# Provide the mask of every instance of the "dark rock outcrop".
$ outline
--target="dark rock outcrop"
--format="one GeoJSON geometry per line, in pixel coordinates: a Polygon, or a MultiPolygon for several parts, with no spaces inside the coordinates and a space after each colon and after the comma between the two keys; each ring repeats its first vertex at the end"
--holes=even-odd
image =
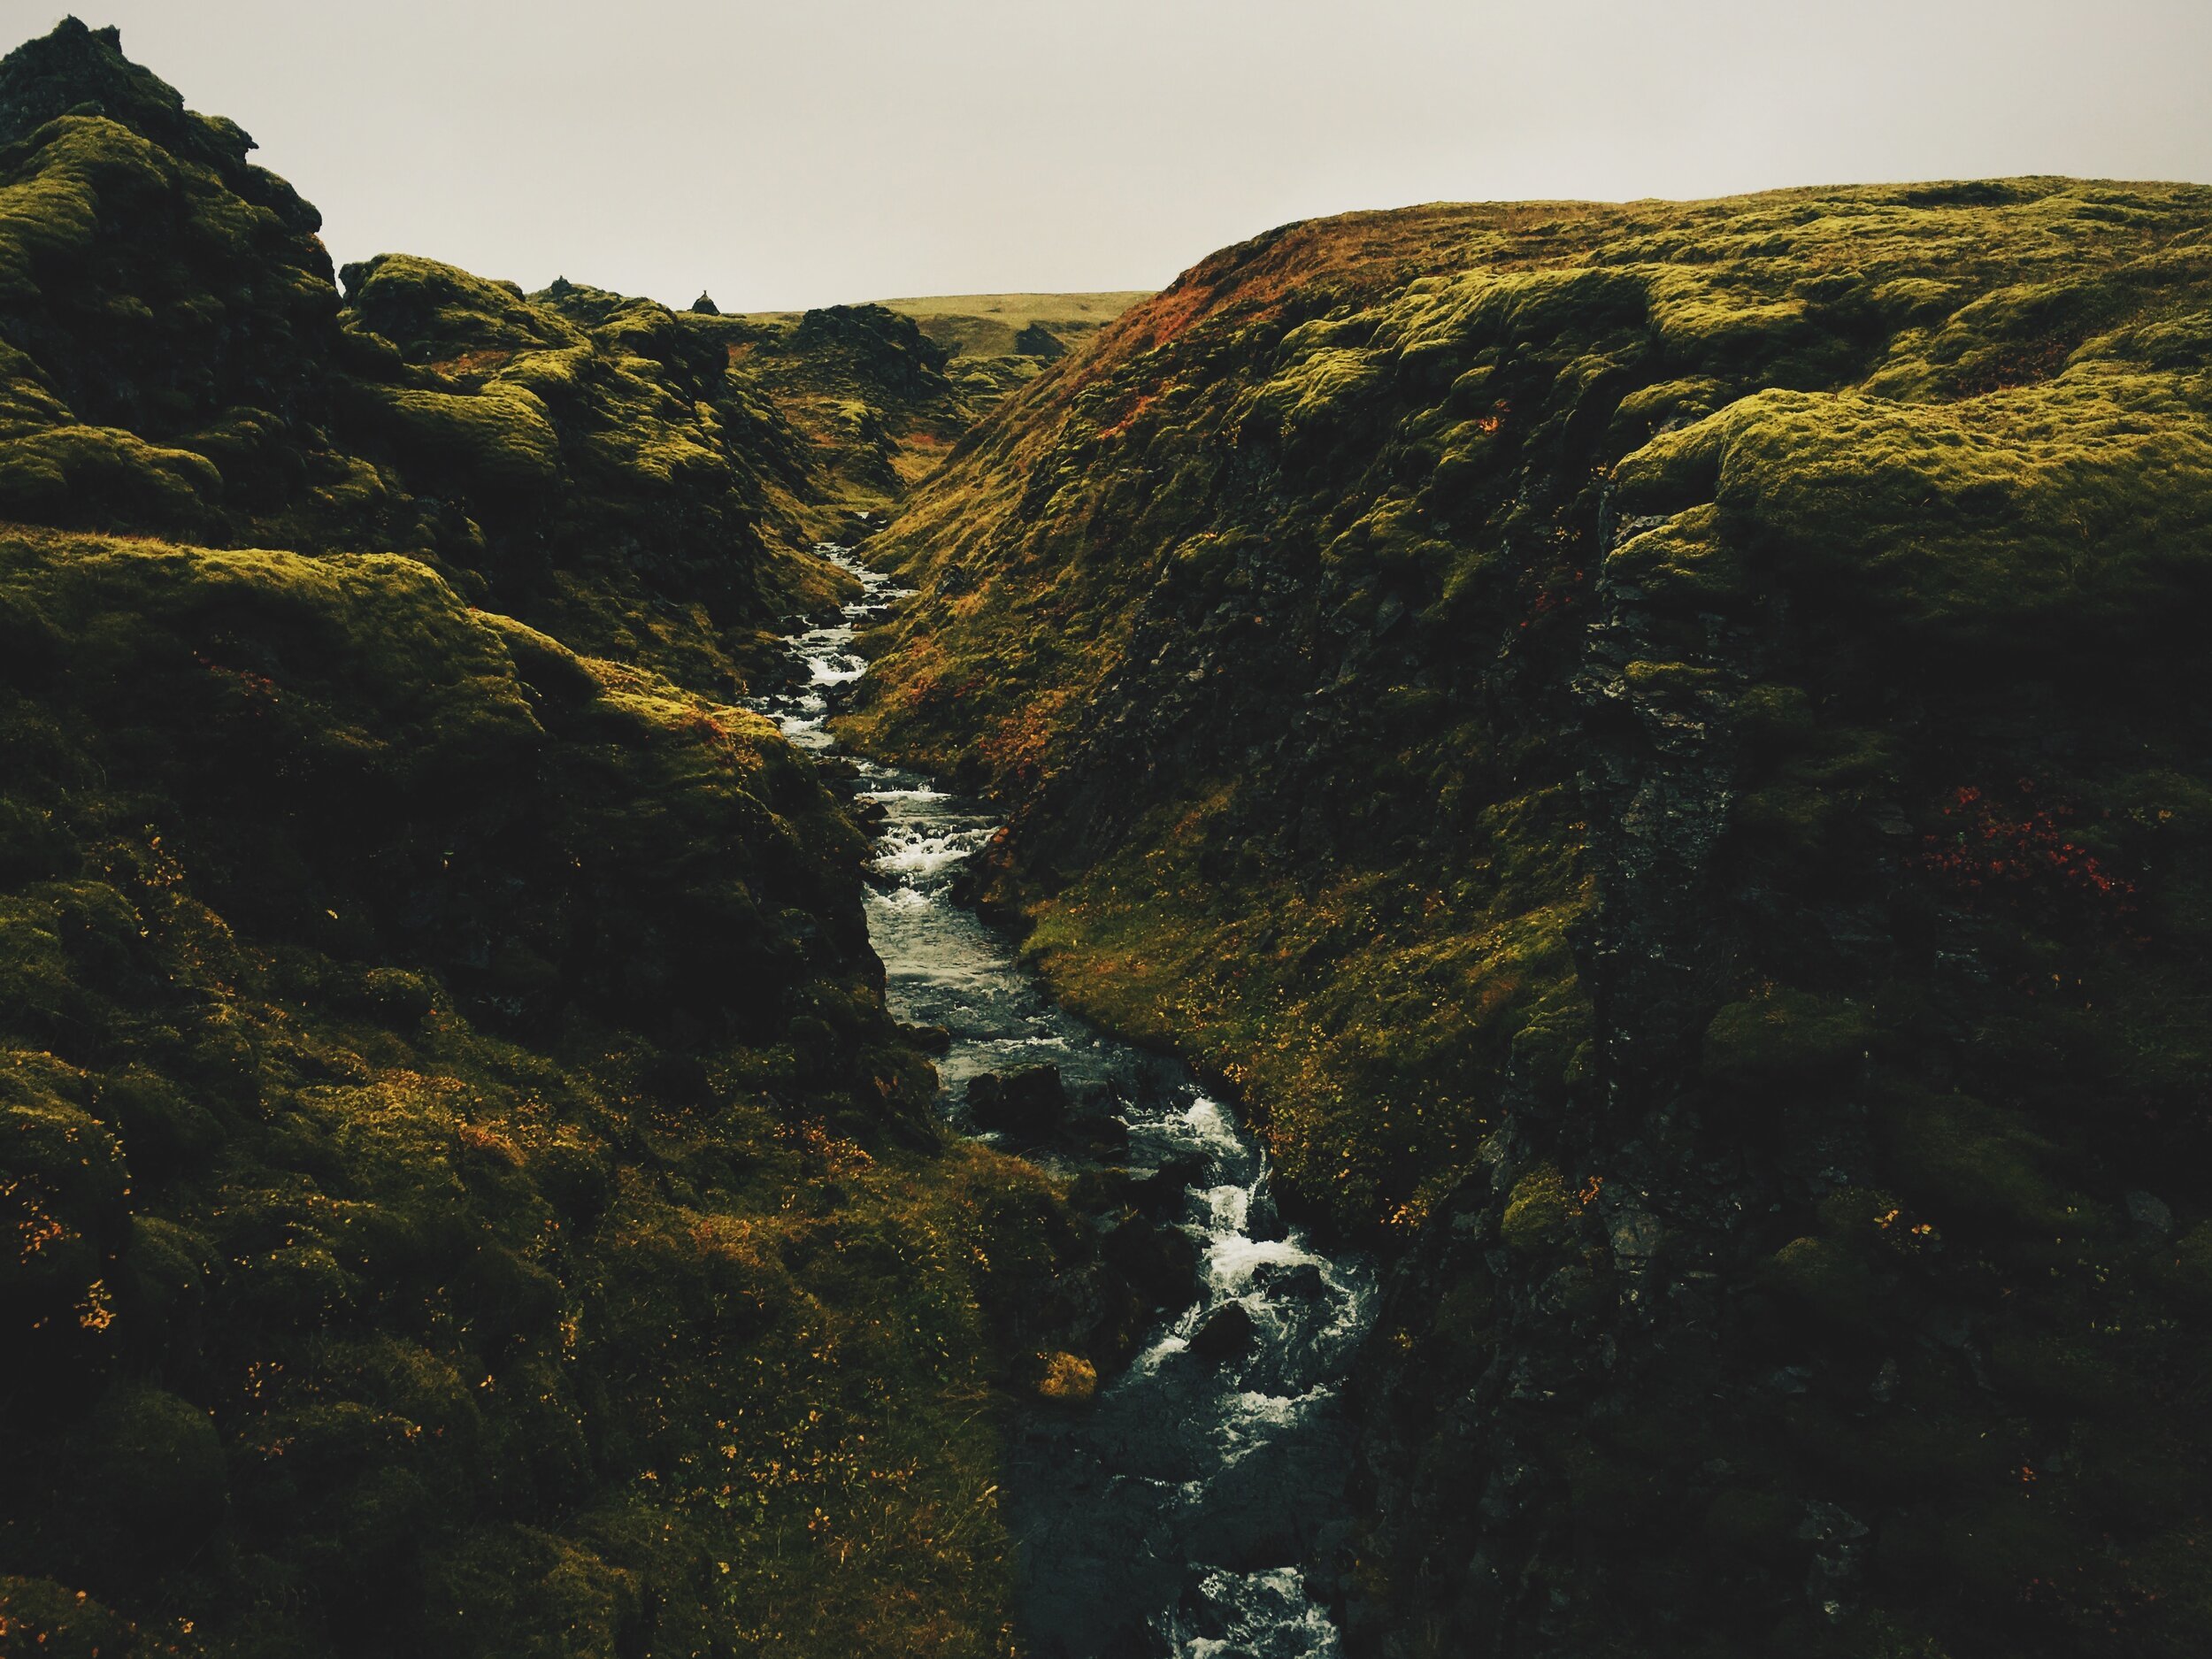
{"type": "Polygon", "coordinates": [[[980,1131],[1004,1134],[1018,1142],[1034,1144],[1055,1137],[1064,1127],[1070,1102],[1056,1065],[1039,1065],[1002,1076],[986,1072],[971,1079],[965,1091],[965,1102],[972,1123],[980,1131]]]}

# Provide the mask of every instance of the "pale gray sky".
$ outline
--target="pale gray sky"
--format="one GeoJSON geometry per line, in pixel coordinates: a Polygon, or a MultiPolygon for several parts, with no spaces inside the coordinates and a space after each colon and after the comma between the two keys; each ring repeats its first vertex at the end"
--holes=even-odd
{"type": "MultiPolygon", "coordinates": [[[[1296,217],[1449,198],[1694,196],[1793,184],[2039,173],[2212,181],[2212,0],[1459,0],[1313,4],[1307,0],[77,0],[88,24],[120,26],[125,50],[179,87],[193,107],[233,117],[261,141],[261,158],[322,208],[336,258],[406,250],[537,288],[557,275],[686,304],[703,285],[728,310],[924,294],[1156,287],[1213,249],[1296,217]]],[[[55,22],[67,0],[0,0],[12,43],[55,22]]]]}

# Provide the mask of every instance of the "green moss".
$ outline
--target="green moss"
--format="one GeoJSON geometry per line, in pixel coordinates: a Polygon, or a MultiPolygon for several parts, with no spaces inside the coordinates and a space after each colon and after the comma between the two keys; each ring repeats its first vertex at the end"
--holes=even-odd
{"type": "Polygon", "coordinates": [[[434,469],[460,468],[494,495],[521,495],[554,488],[560,475],[560,442],[541,400],[531,391],[496,385],[472,396],[405,388],[375,388],[373,424],[389,433],[395,443],[434,469]]]}
{"type": "Polygon", "coordinates": [[[584,342],[582,332],[543,307],[533,305],[513,288],[434,261],[409,256],[389,254],[346,266],[340,274],[349,302],[369,329],[400,346],[412,362],[429,362],[471,354],[577,347],[584,342]]]}
{"type": "Polygon", "coordinates": [[[1517,1250],[1529,1251],[1556,1248],[1571,1239],[1581,1209],[1556,1169],[1546,1164],[1526,1173],[1516,1181],[1507,1199],[1500,1222],[1500,1234],[1504,1242],[1517,1250]]]}
{"type": "MultiPolygon", "coordinates": [[[[781,617],[837,596],[843,580],[802,549],[841,526],[849,455],[901,449],[882,416],[888,391],[870,388],[863,436],[848,435],[817,454],[805,433],[804,392],[771,388],[739,360],[757,330],[570,286],[541,297],[428,260],[389,254],[348,268],[342,301],[309,208],[280,181],[245,163],[246,134],[184,110],[176,93],[123,58],[114,37],[71,27],[12,57],[12,129],[0,155],[0,284],[12,319],[0,343],[0,514],[24,522],[318,551],[387,549],[425,557],[477,601],[523,618],[589,653],[644,659],[697,688],[726,695],[780,660],[772,637],[781,617]]],[[[898,393],[941,449],[966,413],[942,380],[898,393]]],[[[841,348],[810,334],[791,357],[801,382],[841,348]]],[[[912,370],[933,349],[903,320],[888,357],[912,370]]],[[[894,467],[874,507],[900,482],[894,467]]]]}
{"type": "Polygon", "coordinates": [[[2085,1217],[2046,1171],[2056,1150],[2016,1117],[1967,1096],[1915,1093],[1894,1099],[1884,1113],[1901,1186],[1939,1215],[1955,1215],[1976,1223],[2042,1232],[2076,1229],[2085,1217]]]}
{"type": "Polygon", "coordinates": [[[2089,366],[2045,388],[1933,409],[1844,396],[1771,393],[1747,399],[1710,420],[1720,457],[1719,512],[1733,535],[1755,555],[1776,558],[1823,598],[1881,609],[1911,649],[1936,651],[2111,650],[2156,625],[2193,583],[2187,529],[2212,505],[2212,448],[2189,403],[2112,369],[2089,366]]]}
{"type": "Polygon", "coordinates": [[[1620,544],[1607,558],[1604,570],[1609,581],[1638,589],[1652,603],[1668,608],[1700,611],[1723,610],[1747,596],[1746,576],[1739,555],[1720,538],[1718,514],[1709,506],[1688,509],[1620,544]]]}
{"type": "Polygon", "coordinates": [[[2194,1651],[2208,1627],[2189,1514],[2149,1471],[2199,1467],[2197,1271],[2208,892],[2194,787],[2212,761],[2189,714],[2204,626],[2208,194],[2200,188],[2034,180],[1791,191],[1699,204],[1448,205],[1295,225],[1210,257],[1001,409],[918,493],[875,551],[922,591],[878,636],[849,738],[995,792],[1010,827],[986,860],[987,896],[1031,922],[1030,949],[1064,997],[1228,1079],[1268,1135],[1286,1195],[1341,1225],[1418,1233],[1375,1365],[1379,1509],[1359,1568],[1384,1644],[1482,1621],[1502,1645],[1608,1652],[2194,1651]],[[1466,1176],[1499,1158],[1584,1179],[1617,1240],[1663,1227],[1667,1269],[1624,1252],[1609,1272],[1478,1241],[1501,1217],[1564,1214],[1565,1179],[1475,1202],[1466,1176]],[[1664,1503],[1643,1451],[1582,1432],[1647,1409],[1684,1448],[1664,1503]],[[1857,1524],[1876,1540],[1829,1624],[1816,1607],[1857,1524]],[[1472,1330],[1448,1292],[1477,1260],[1501,1280],[1472,1330]],[[1541,1470],[1471,1517],[1464,1480],[1504,1468],[1541,1470]],[[1523,1614],[1490,1602],[1477,1555],[1527,1587],[1523,1614]]]}
{"type": "Polygon", "coordinates": [[[102,503],[102,517],[124,526],[189,526],[209,523],[221,490],[221,475],[212,462],[188,450],[156,447],[123,430],[69,423],[0,439],[0,512],[12,518],[65,523],[81,520],[85,503],[102,503]]]}
{"type": "Polygon", "coordinates": [[[144,1386],[122,1390],[104,1401],[89,1428],[95,1451],[90,1474],[101,1491],[119,1506],[119,1520],[137,1548],[172,1561],[196,1552],[211,1529],[219,1529],[227,1519],[227,1473],[222,1444],[210,1412],[173,1394],[144,1386]]]}
{"type": "Polygon", "coordinates": [[[1701,1060],[1706,1076],[1722,1087],[1742,1091],[1826,1086],[1846,1081],[1865,1060],[1871,1028],[1863,1012],[1848,1003],[1776,986],[1752,999],[1726,1005],[1714,1015],[1705,1032],[1701,1060]]]}
{"type": "Polygon", "coordinates": [[[1830,1329],[1863,1330],[1875,1324],[1882,1287],[1863,1260],[1848,1246],[1828,1239],[1800,1238],[1785,1246],[1765,1264],[1761,1282],[1778,1294],[1799,1304],[1807,1315],[1830,1329]]]}
{"type": "MultiPolygon", "coordinates": [[[[987,1650],[1002,1641],[1010,1565],[992,1498],[999,1448],[984,1402],[1014,1356],[1001,1344],[1062,1268],[1044,1178],[979,1149],[946,1151],[929,1124],[929,1071],[895,1041],[857,910],[864,839],[765,720],[470,610],[426,566],[396,557],[322,557],[21,532],[0,540],[0,592],[63,644],[29,691],[0,687],[18,844],[0,905],[0,1225],[36,1246],[0,1263],[18,1465],[0,1495],[0,1562],[97,1591],[141,1629],[194,1629],[219,1651],[325,1652],[341,1625],[387,1643],[502,1654],[582,1630],[656,1654],[742,1632],[780,1652],[847,1651],[863,1631],[903,1649],[987,1650]],[[803,1067],[783,1042],[795,999],[826,1016],[803,1067]]],[[[61,1640],[40,1583],[19,1579],[0,1616],[61,1640]]]]}

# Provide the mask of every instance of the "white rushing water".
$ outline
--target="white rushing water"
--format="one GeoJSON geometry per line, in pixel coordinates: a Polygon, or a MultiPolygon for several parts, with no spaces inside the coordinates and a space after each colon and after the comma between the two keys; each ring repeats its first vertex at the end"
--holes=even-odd
{"type": "MultiPolygon", "coordinates": [[[[1127,1167],[1177,1171],[1164,1218],[1194,1238],[1202,1264],[1198,1299],[1153,1332],[1132,1363],[1081,1414],[1040,1409],[1017,1424],[1009,1449],[1005,1512],[1022,1551],[1021,1619],[1038,1659],[1146,1655],[1187,1659],[1333,1659],[1340,1650],[1337,1632],[1310,1588],[1310,1573],[1333,1551],[1343,1527],[1348,1454],[1338,1385],[1372,1315],[1374,1275],[1364,1259],[1325,1254],[1276,1213],[1266,1157],[1256,1141],[1178,1065],[1102,1035],[1056,1006],[1004,937],[952,896],[959,868],[996,833],[993,818],[915,773],[856,758],[862,795],[885,810],[866,907],[872,941],[886,966],[891,1011],[908,1024],[945,1026],[954,1041],[938,1064],[949,1116],[965,1128],[959,1102],[970,1078],[1054,1064],[1071,1093],[1108,1091],[1128,1126],[1127,1167]],[[1241,1344],[1207,1343],[1201,1334],[1222,1317],[1249,1321],[1241,1344]]],[[[801,748],[826,750],[833,694],[867,672],[853,644],[856,629],[905,595],[838,547],[819,549],[863,584],[840,620],[793,636],[805,682],[758,703],[801,748]]]]}

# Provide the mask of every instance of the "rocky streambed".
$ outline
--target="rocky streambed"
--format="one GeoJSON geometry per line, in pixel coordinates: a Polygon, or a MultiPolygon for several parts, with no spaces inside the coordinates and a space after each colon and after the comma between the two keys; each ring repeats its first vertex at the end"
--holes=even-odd
{"type": "MultiPolygon", "coordinates": [[[[920,775],[858,758],[859,795],[879,826],[867,919],[898,1018],[947,1033],[939,1064],[944,1110],[960,1130],[1015,1145],[1072,1179],[1114,1181],[1188,1245],[1197,1268],[1194,1296],[1148,1332],[1131,1363],[1081,1407],[1042,1403],[1020,1409],[1011,1425],[1002,1501],[1021,1554],[1019,1621],[1029,1650],[1042,1659],[1174,1655],[1179,1659],[1319,1659],[1340,1650],[1317,1577],[1346,1527],[1345,1479],[1352,1453],[1339,1388],[1373,1313],[1375,1271],[1362,1257],[1325,1254],[1276,1212],[1264,1151],[1180,1065],[1105,1036],[1056,1006],[1002,934],[956,898],[960,867],[997,829],[989,813],[920,775]]],[[[891,580],[826,547],[864,588],[836,622],[803,628],[790,641],[804,678],[759,703],[801,748],[831,749],[826,722],[839,690],[867,671],[853,647],[855,627],[901,596],[891,580]]]]}

